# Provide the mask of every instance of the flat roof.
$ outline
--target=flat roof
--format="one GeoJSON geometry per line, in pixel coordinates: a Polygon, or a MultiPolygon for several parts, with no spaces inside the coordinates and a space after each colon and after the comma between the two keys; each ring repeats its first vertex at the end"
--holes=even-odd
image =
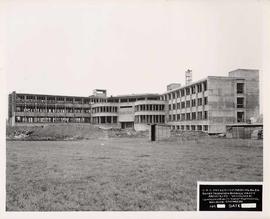
{"type": "Polygon", "coordinates": [[[147,93],[143,94],[130,94],[122,95],[110,96],[106,98],[128,98],[143,97],[158,97],[162,95],[155,93],[156,94],[151,93],[147,93]]]}
{"type": "MultiPolygon", "coordinates": [[[[67,97],[82,98],[89,98],[89,96],[75,96],[63,95],[59,95],[45,94],[28,93],[19,93],[15,92],[17,96],[18,95],[22,95],[37,96],[43,96],[58,97],[67,97]]],[[[14,92],[10,93],[11,94],[14,92]]]]}
{"type": "Polygon", "coordinates": [[[198,83],[200,83],[204,81],[206,81],[209,76],[207,77],[194,82],[191,82],[190,84],[175,88],[175,89],[170,90],[163,93],[161,93],[163,94],[161,95],[170,93],[186,88],[192,86],[198,83]]]}

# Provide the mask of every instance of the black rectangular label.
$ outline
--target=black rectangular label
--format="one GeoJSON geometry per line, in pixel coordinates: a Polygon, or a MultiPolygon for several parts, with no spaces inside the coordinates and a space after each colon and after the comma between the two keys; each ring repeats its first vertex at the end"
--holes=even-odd
{"type": "Polygon", "coordinates": [[[199,211],[262,211],[262,185],[239,184],[231,185],[227,184],[221,185],[213,185],[199,184],[199,211]]]}

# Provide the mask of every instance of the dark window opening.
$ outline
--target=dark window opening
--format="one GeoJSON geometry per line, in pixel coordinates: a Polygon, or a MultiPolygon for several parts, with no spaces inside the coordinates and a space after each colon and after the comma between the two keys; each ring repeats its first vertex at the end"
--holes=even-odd
{"type": "Polygon", "coordinates": [[[197,89],[198,93],[202,92],[202,84],[198,84],[197,87],[197,89]]]}
{"type": "Polygon", "coordinates": [[[244,83],[237,83],[237,94],[241,94],[244,93],[244,83]]]}
{"type": "Polygon", "coordinates": [[[204,97],[204,105],[207,105],[208,103],[208,98],[206,97],[204,97]]]}
{"type": "Polygon", "coordinates": [[[244,112],[237,112],[237,122],[244,122],[244,112]]]}
{"type": "Polygon", "coordinates": [[[238,98],[237,99],[237,108],[244,108],[244,98],[242,97],[238,98]]]}

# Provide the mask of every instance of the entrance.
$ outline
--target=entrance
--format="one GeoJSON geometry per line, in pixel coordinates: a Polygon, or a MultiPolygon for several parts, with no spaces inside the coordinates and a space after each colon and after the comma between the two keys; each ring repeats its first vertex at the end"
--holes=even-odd
{"type": "Polygon", "coordinates": [[[156,125],[154,124],[155,125],[151,125],[151,141],[155,141],[156,139],[156,125]]]}

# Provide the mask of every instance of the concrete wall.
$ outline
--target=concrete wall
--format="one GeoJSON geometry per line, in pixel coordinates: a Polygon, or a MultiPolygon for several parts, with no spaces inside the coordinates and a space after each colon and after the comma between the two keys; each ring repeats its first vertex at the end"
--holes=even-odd
{"type": "Polygon", "coordinates": [[[209,133],[222,133],[226,131],[225,124],[232,123],[236,123],[235,110],[235,94],[234,90],[235,85],[234,83],[234,79],[226,77],[215,77],[209,76],[207,82],[208,80],[208,109],[209,133]]]}
{"type": "Polygon", "coordinates": [[[134,122],[134,103],[132,102],[129,102],[125,103],[119,103],[118,112],[118,121],[121,122],[134,122]],[[122,105],[122,107],[129,106],[132,108],[121,108],[122,105]]]}
{"type": "Polygon", "coordinates": [[[246,119],[248,120],[252,117],[258,118],[259,116],[260,111],[259,96],[260,95],[259,88],[259,70],[245,69],[238,69],[233,71],[229,72],[229,76],[232,77],[242,78],[245,79],[245,87],[246,109],[245,111],[246,115],[246,119]]]}
{"type": "Polygon", "coordinates": [[[166,139],[170,137],[171,137],[170,127],[168,126],[156,125],[156,140],[161,140],[166,139]]]}
{"type": "MultiPolygon", "coordinates": [[[[254,132],[255,131],[263,130],[263,125],[257,126],[235,126],[237,127],[231,126],[227,126],[226,129],[226,137],[229,138],[237,138],[248,139],[252,138],[252,135],[254,132]]],[[[259,139],[258,137],[257,139],[259,139]]]]}

